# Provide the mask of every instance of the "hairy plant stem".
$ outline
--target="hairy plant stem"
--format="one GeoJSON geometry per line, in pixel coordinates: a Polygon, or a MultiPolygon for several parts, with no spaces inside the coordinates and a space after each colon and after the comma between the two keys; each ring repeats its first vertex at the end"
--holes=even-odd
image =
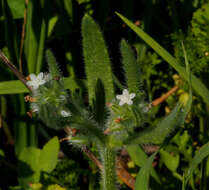
{"type": "Polygon", "coordinates": [[[102,190],[116,190],[116,170],[115,166],[116,162],[116,155],[114,149],[111,148],[107,146],[100,149],[100,154],[103,166],[102,171],[102,178],[101,180],[102,190]]]}

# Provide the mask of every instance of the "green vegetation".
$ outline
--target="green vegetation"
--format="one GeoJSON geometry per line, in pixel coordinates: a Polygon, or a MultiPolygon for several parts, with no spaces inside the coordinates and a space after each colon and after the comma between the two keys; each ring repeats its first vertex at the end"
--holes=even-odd
{"type": "Polygon", "coordinates": [[[209,133],[207,128],[209,121],[209,86],[208,69],[209,47],[208,43],[209,23],[209,3],[204,0],[176,0],[162,1],[158,0],[136,1],[123,0],[119,2],[84,0],[37,0],[1,0],[0,9],[0,24],[1,28],[0,45],[0,157],[0,190],[81,190],[85,189],[94,190],[101,189],[106,190],[127,189],[142,190],[197,190],[207,190],[209,186],[209,133]]]}

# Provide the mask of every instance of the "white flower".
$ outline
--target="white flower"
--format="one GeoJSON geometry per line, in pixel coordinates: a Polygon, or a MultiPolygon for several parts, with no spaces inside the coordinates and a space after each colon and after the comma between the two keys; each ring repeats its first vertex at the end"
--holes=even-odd
{"type": "Polygon", "coordinates": [[[42,85],[46,83],[46,80],[45,80],[43,72],[39,73],[37,76],[34,74],[33,73],[29,75],[30,79],[31,80],[26,83],[26,84],[31,87],[32,87],[33,91],[34,90],[38,89],[40,85],[42,85]]]}
{"type": "Polygon", "coordinates": [[[72,115],[70,111],[61,110],[60,113],[62,117],[70,117],[72,115]]]}
{"type": "Polygon", "coordinates": [[[123,93],[122,95],[117,95],[116,97],[119,101],[120,99],[119,105],[121,106],[125,104],[132,105],[133,103],[132,99],[135,97],[135,93],[131,93],[130,95],[127,89],[125,89],[124,88],[123,93]]]}

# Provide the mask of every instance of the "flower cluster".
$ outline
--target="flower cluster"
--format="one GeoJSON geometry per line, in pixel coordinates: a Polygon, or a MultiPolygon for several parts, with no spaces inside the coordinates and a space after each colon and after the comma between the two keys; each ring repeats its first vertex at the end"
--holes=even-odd
{"type": "Polygon", "coordinates": [[[39,87],[40,86],[44,84],[53,78],[52,77],[50,74],[45,74],[42,72],[37,75],[37,76],[34,74],[33,73],[29,75],[30,80],[26,83],[26,84],[32,88],[32,90],[37,90],[39,87]]]}
{"type": "MultiPolygon", "coordinates": [[[[44,106],[48,104],[54,105],[56,108],[57,115],[58,115],[64,118],[67,118],[72,116],[72,112],[67,109],[66,109],[65,105],[67,102],[67,95],[64,89],[55,87],[53,90],[53,87],[58,85],[53,85],[56,81],[51,81],[52,77],[51,74],[47,74],[42,72],[37,75],[33,74],[33,73],[29,75],[30,80],[26,84],[31,87],[34,101],[31,102],[31,108],[33,112],[37,112],[39,113],[41,106],[44,105],[44,106]],[[43,84],[44,88],[40,88],[43,84]],[[51,82],[47,84],[50,80],[51,82]]],[[[119,100],[118,106],[122,106],[126,104],[129,106],[133,105],[133,99],[137,97],[135,93],[131,93],[126,89],[124,89],[121,95],[116,95],[116,99],[119,100]]],[[[128,107],[124,106],[123,108],[119,108],[119,111],[115,111],[116,117],[121,117],[125,116],[126,118],[128,117],[132,117],[128,112],[128,107]],[[123,114],[126,113],[125,115],[123,114]]],[[[143,112],[147,112],[147,107],[141,104],[139,104],[139,106],[143,112]]],[[[135,101],[137,104],[137,99],[135,101]]]]}
{"type": "MultiPolygon", "coordinates": [[[[64,92],[60,91],[57,92],[59,92],[58,94],[52,91],[46,87],[43,96],[42,94],[43,98],[40,99],[40,95],[41,95],[39,88],[41,86],[45,84],[49,81],[53,79],[52,78],[51,74],[42,72],[37,75],[33,74],[33,73],[29,75],[29,80],[26,84],[30,87],[32,88],[33,99],[37,100],[32,102],[31,101],[31,106],[32,112],[39,112],[40,110],[40,100],[44,100],[44,102],[50,102],[51,100],[54,102],[62,102],[66,101],[66,97],[64,92]]],[[[63,109],[64,110],[59,111],[59,115],[62,117],[66,118],[71,116],[71,112],[67,110],[63,109]]]]}

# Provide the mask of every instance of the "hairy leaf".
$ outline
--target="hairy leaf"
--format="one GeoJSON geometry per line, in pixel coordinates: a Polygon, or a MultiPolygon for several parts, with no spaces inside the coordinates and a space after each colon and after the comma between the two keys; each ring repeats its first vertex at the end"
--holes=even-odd
{"type": "Polygon", "coordinates": [[[120,51],[121,49],[122,58],[123,68],[124,68],[127,85],[130,92],[133,92],[137,93],[139,88],[140,78],[140,70],[138,65],[137,64],[135,56],[132,49],[131,48],[125,40],[123,39],[121,42],[120,51]]]}
{"type": "Polygon", "coordinates": [[[160,144],[164,142],[165,140],[167,141],[175,134],[179,127],[183,125],[188,112],[190,110],[191,104],[191,98],[192,100],[191,93],[187,104],[185,107],[185,109],[183,109],[183,107],[179,102],[176,106],[171,112],[168,116],[166,116],[163,120],[158,123],[156,127],[151,127],[147,128],[143,131],[137,135],[130,137],[124,142],[127,144],[160,144]]]}
{"type": "Polygon", "coordinates": [[[105,92],[106,96],[106,102],[111,101],[114,96],[113,81],[112,77],[111,64],[106,45],[99,27],[90,16],[86,15],[83,18],[82,23],[83,51],[85,66],[85,70],[87,78],[87,83],[89,98],[89,100],[92,104],[92,100],[94,97],[94,90],[96,83],[97,79],[101,79],[101,80],[104,85],[105,92]]]}
{"type": "Polygon", "coordinates": [[[61,75],[57,64],[56,59],[53,54],[48,48],[46,51],[46,57],[49,68],[49,71],[53,78],[58,77],[62,76],[61,75]]]}

